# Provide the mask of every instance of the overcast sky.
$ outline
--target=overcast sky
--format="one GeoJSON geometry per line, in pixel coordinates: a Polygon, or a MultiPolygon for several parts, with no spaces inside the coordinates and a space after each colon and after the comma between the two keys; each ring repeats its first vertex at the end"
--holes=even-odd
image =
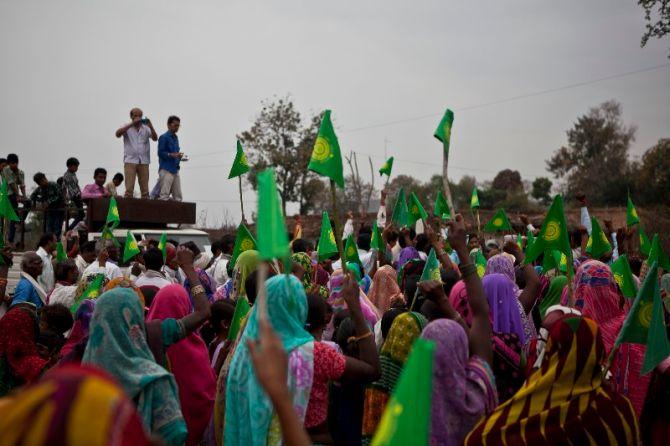
{"type": "MultiPolygon", "coordinates": [[[[192,160],[181,168],[184,199],[198,201],[198,210],[207,209],[209,224],[238,219],[237,182],[226,180],[235,147],[235,135],[251,125],[262,99],[290,94],[304,116],[330,107],[342,148],[372,155],[376,168],[382,163],[387,139],[388,154],[396,157],[393,174],[411,174],[423,180],[441,171],[441,145],[431,136],[445,107],[455,110],[449,176],[456,180],[466,173],[485,181],[504,168],[518,169],[526,180],[546,174],[544,161],[565,142],[565,131],[590,107],[612,98],[622,102],[625,121],[639,127],[631,155],[638,156],[662,137],[670,137],[670,66],[499,104],[474,106],[670,63],[667,57],[670,39],[639,48],[644,25],[643,12],[633,0],[566,1],[349,1],[293,0],[271,1],[74,1],[0,0],[0,121],[2,125],[1,154],[17,152],[31,189],[33,173],[41,169],[53,180],[63,173],[68,155],[80,158],[80,184],[89,183],[94,167],[105,166],[111,174],[122,169],[122,142],[114,137],[115,130],[127,120],[130,107],[140,106],[162,134],[168,114],[181,116],[180,143],[192,160]]],[[[156,146],[152,143],[151,186],[157,177],[156,146]]],[[[246,189],[247,207],[255,208],[254,194],[246,189]]]]}

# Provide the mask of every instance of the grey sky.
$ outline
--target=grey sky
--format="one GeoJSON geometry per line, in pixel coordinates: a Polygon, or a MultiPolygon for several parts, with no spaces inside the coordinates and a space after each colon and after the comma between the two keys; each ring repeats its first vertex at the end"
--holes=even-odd
{"type": "MultiPolygon", "coordinates": [[[[362,127],[439,113],[448,107],[457,111],[452,135],[451,178],[473,173],[480,180],[490,179],[500,168],[516,168],[528,179],[546,174],[544,160],[565,141],[565,133],[579,114],[607,99],[618,99],[623,105],[625,120],[639,127],[631,155],[638,156],[661,137],[669,137],[670,67],[526,99],[459,112],[466,107],[648,67],[670,63],[667,57],[670,39],[638,47],[644,27],[643,12],[633,0],[567,1],[349,1],[327,2],[316,0],[250,1],[0,1],[0,118],[3,134],[0,153],[17,152],[27,176],[42,169],[54,180],[65,171],[65,159],[74,154],[82,163],[79,183],[89,183],[93,168],[104,165],[110,173],[122,170],[122,143],[113,133],[125,121],[132,106],[141,106],[162,134],[168,114],[181,116],[180,144],[193,160],[182,167],[182,185],[186,199],[201,200],[199,210],[207,208],[209,223],[221,222],[226,211],[232,220],[238,221],[237,183],[226,179],[235,146],[235,134],[249,127],[264,98],[290,93],[299,109],[306,114],[331,108],[342,148],[372,155],[376,168],[382,163],[385,137],[389,139],[388,154],[397,156],[393,174],[411,174],[424,180],[441,171],[441,145],[431,136],[440,116],[353,131],[362,127]]],[[[152,144],[151,184],[157,176],[156,147],[152,144]]],[[[247,207],[255,207],[253,192],[246,190],[247,207]]]]}

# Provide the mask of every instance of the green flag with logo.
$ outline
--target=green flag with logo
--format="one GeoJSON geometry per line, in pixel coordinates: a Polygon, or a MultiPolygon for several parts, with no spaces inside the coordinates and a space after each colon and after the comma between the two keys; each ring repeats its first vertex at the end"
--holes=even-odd
{"type": "Polygon", "coordinates": [[[141,251],[135,238],[129,229],[127,232],[126,239],[123,252],[123,261],[126,262],[130,261],[133,257],[140,253],[141,251]]]}
{"type": "Polygon", "coordinates": [[[357,263],[362,269],[362,263],[358,254],[358,249],[352,235],[349,235],[346,240],[346,243],[344,249],[344,262],[341,264],[345,265],[347,263],[357,263]]]}
{"type": "Polygon", "coordinates": [[[372,446],[403,446],[414,445],[425,446],[429,444],[430,434],[433,370],[435,346],[434,341],[418,338],[413,344],[406,363],[401,372],[396,386],[383,414],[371,443],[372,446]]]}
{"type": "Polygon", "coordinates": [[[231,271],[235,264],[237,259],[240,254],[248,250],[255,250],[257,246],[257,242],[247,227],[247,226],[242,223],[240,223],[237,229],[236,234],[235,242],[232,255],[229,263],[231,266],[231,271]]]}
{"type": "Polygon", "coordinates": [[[434,133],[434,137],[441,141],[443,144],[443,150],[448,157],[450,145],[451,132],[454,119],[454,113],[449,109],[447,109],[444,114],[437,128],[434,133]]]}
{"type": "Polygon", "coordinates": [[[260,259],[271,259],[275,258],[286,259],[290,254],[287,232],[277,189],[275,177],[275,172],[273,168],[269,168],[259,173],[257,177],[258,189],[258,198],[257,227],[262,229],[257,231],[257,243],[260,259]]]}
{"type": "Polygon", "coordinates": [[[651,244],[651,248],[646,262],[650,265],[655,262],[658,262],[658,267],[666,271],[670,271],[670,261],[665,253],[662,248],[658,234],[654,234],[651,244]]]}
{"type": "Polygon", "coordinates": [[[112,229],[112,230],[119,226],[120,222],[120,217],[117,202],[114,196],[110,198],[107,216],[105,225],[112,229]]]}
{"type": "Polygon", "coordinates": [[[471,197],[470,205],[471,209],[478,209],[480,206],[477,187],[475,186],[473,189],[471,197]]]}
{"type": "Polygon", "coordinates": [[[71,313],[75,314],[82,301],[86,299],[96,299],[102,292],[105,275],[100,272],[93,280],[78,299],[76,300],[70,308],[71,313]]]}
{"type": "Polygon", "coordinates": [[[646,345],[646,349],[641,370],[642,375],[647,374],[670,355],[670,349],[664,319],[664,310],[659,292],[658,269],[657,263],[654,261],[625,320],[614,346],[626,342],[646,345]]]}
{"type": "Polygon", "coordinates": [[[614,278],[618,285],[624,297],[631,299],[635,298],[637,293],[637,289],[627,256],[624,254],[619,257],[616,261],[612,263],[611,268],[614,278]]]}
{"type": "Polygon", "coordinates": [[[418,220],[423,220],[427,219],[428,215],[418,198],[414,192],[410,193],[410,198],[408,206],[409,214],[409,226],[413,226],[418,220]]]}
{"type": "Polygon", "coordinates": [[[592,226],[592,230],[586,245],[586,253],[590,255],[594,259],[599,259],[607,253],[612,251],[612,247],[606,235],[599,224],[596,218],[592,216],[591,220],[592,226]]]}
{"type": "Polygon", "coordinates": [[[404,189],[400,187],[393,210],[392,217],[392,222],[399,228],[409,226],[409,212],[404,190],[404,189]]]}
{"type": "Polygon", "coordinates": [[[550,250],[545,252],[543,258],[542,268],[543,274],[552,269],[556,269],[557,273],[567,274],[568,263],[567,262],[567,256],[560,251],[556,250],[550,250]]]}
{"type": "Polygon", "coordinates": [[[251,307],[246,297],[247,296],[239,296],[236,302],[233,317],[232,317],[229,329],[228,338],[229,341],[234,342],[241,327],[241,324],[243,320],[248,313],[251,307]]]}
{"type": "Polygon", "coordinates": [[[638,225],[638,236],[639,238],[640,252],[648,257],[651,249],[651,243],[648,237],[644,231],[641,225],[638,225]]]}
{"type": "Polygon", "coordinates": [[[626,223],[628,227],[630,227],[636,224],[640,223],[639,216],[629,194],[627,200],[627,204],[626,223]]]}
{"type": "Polygon", "coordinates": [[[376,220],[373,223],[371,239],[371,249],[378,251],[379,255],[383,255],[386,250],[386,244],[384,241],[376,220]]]}
{"type": "Polygon", "coordinates": [[[504,210],[505,209],[499,209],[489,221],[485,225],[483,229],[486,232],[497,232],[510,231],[513,229],[511,224],[504,210]]]}
{"type": "Polygon", "coordinates": [[[480,250],[477,250],[475,254],[475,264],[478,276],[481,278],[484,277],[487,265],[487,261],[483,254],[480,250]]]}
{"type": "Polygon", "coordinates": [[[437,259],[436,254],[433,247],[431,249],[427,259],[421,276],[419,281],[428,281],[432,280],[441,281],[440,269],[440,265],[437,259]]]}
{"type": "Polygon", "coordinates": [[[344,188],[343,167],[341,154],[339,144],[333,128],[330,116],[331,110],[325,110],[308,166],[308,169],[313,171],[332,180],[342,189],[344,188]]]}
{"type": "Polygon", "coordinates": [[[56,250],[56,260],[57,262],[61,262],[65,261],[69,258],[68,257],[66,253],[62,242],[58,241],[57,243],[56,250]]]}
{"type": "Polygon", "coordinates": [[[530,229],[528,229],[527,232],[527,236],[526,245],[524,253],[528,253],[527,252],[530,246],[534,243],[535,239],[535,237],[530,229]]]}
{"type": "Polygon", "coordinates": [[[115,246],[118,247],[120,246],[119,243],[116,238],[113,234],[112,230],[106,225],[104,226],[103,227],[102,232],[100,238],[103,240],[108,240],[112,241],[115,246]]]}
{"type": "Polygon", "coordinates": [[[389,158],[388,158],[379,170],[380,177],[382,175],[387,175],[387,177],[390,177],[391,175],[394,159],[393,155],[389,158]]]}
{"type": "Polygon", "coordinates": [[[317,251],[319,260],[323,260],[339,253],[336,238],[328,214],[325,210],[322,214],[322,221],[320,237],[318,243],[317,251]]]}
{"type": "Polygon", "coordinates": [[[6,218],[12,221],[20,221],[8,197],[8,187],[7,183],[3,178],[0,188],[0,217],[6,218]]]}
{"type": "Polygon", "coordinates": [[[165,264],[167,256],[167,233],[163,232],[161,235],[158,246],[158,248],[162,253],[163,259],[163,263],[165,264]]]}
{"type": "Polygon", "coordinates": [[[444,220],[451,218],[451,212],[449,206],[445,197],[441,190],[438,190],[434,206],[434,210],[433,213],[435,216],[444,220]]]}
{"type": "Polygon", "coordinates": [[[572,252],[569,241],[569,236],[567,224],[563,208],[563,201],[561,196],[557,194],[546,216],[539,233],[533,244],[529,248],[526,253],[525,263],[528,264],[532,262],[542,253],[549,250],[557,250],[566,255],[566,259],[568,263],[572,263],[572,252]]]}
{"type": "Polygon", "coordinates": [[[228,179],[234,178],[249,172],[250,168],[247,158],[242,146],[241,142],[237,139],[237,144],[236,155],[234,160],[229,173],[228,179]]]}

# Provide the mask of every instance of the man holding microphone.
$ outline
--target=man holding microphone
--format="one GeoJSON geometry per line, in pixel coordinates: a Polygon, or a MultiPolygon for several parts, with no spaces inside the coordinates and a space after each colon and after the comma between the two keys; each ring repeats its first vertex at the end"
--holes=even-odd
{"type": "Polygon", "coordinates": [[[116,138],[123,136],[124,146],[124,156],[125,198],[133,198],[135,179],[137,176],[142,199],[149,198],[149,189],[148,185],[149,179],[150,147],[149,138],[157,142],[158,136],[151,122],[148,118],[143,118],[143,113],[141,109],[137,108],[133,108],[130,112],[131,122],[123,126],[116,131],[116,138]]]}
{"type": "Polygon", "coordinates": [[[168,131],[160,136],[158,143],[159,171],[160,193],[159,199],[164,200],[169,200],[171,194],[174,201],[182,201],[182,194],[179,175],[180,161],[186,161],[187,159],[181,151],[178,138],[176,134],[180,126],[180,119],[176,116],[170,116],[167,121],[168,131]]]}

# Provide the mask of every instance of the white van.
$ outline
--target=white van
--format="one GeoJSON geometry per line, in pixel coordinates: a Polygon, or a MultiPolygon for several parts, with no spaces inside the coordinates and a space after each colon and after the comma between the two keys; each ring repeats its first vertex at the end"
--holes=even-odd
{"type": "MultiPolygon", "coordinates": [[[[193,241],[203,252],[210,251],[211,244],[208,233],[195,229],[130,229],[130,231],[138,242],[152,239],[158,241],[165,231],[169,240],[174,240],[180,244],[190,241],[193,241]]],[[[124,246],[128,229],[118,228],[112,231],[120,246],[124,246]]],[[[93,232],[88,235],[88,241],[95,241],[99,240],[101,236],[101,232],[93,232]]]]}

